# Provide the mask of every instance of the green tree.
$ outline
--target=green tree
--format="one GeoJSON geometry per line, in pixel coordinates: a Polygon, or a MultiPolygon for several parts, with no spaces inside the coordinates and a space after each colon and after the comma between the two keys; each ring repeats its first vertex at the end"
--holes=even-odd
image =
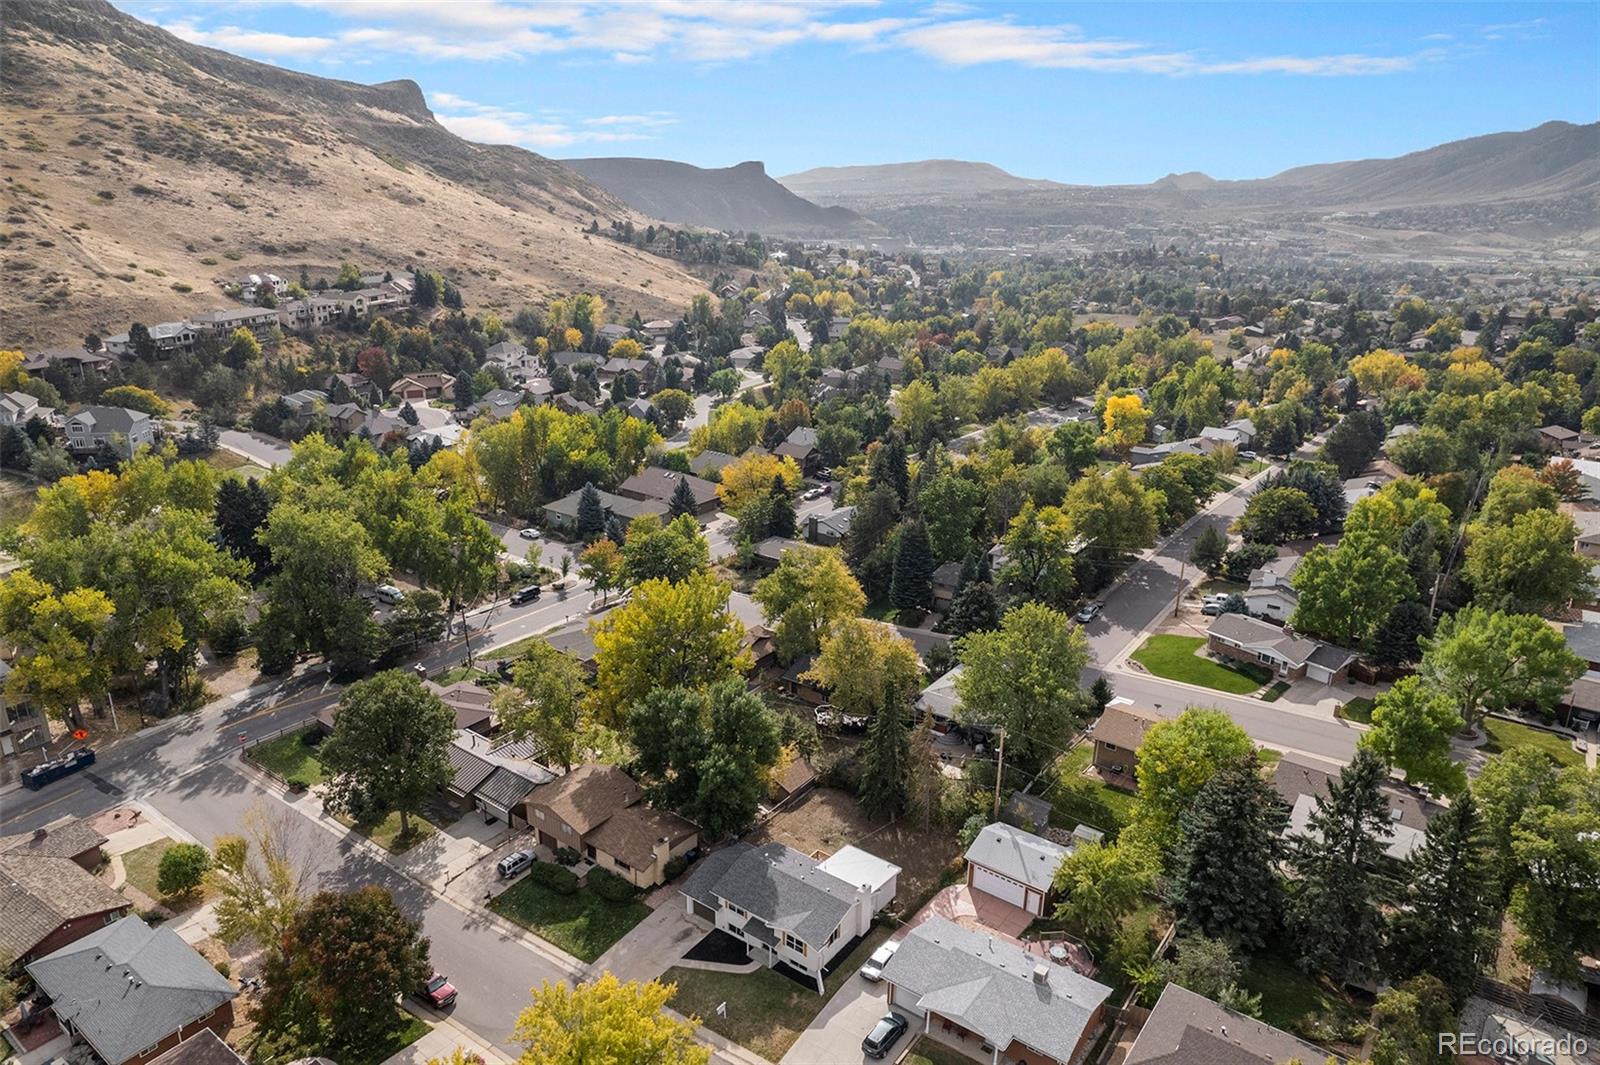
{"type": "Polygon", "coordinates": [[[447,753],[455,732],[455,714],[408,671],[389,670],[348,686],[342,694],[331,733],[319,748],[319,757],[331,776],[328,792],[331,803],[361,818],[397,811],[400,816],[400,836],[411,836],[410,817],[451,780],[452,771],[447,753]]]}
{"type": "Polygon", "coordinates": [[[206,849],[198,843],[181,842],[170,845],[162,854],[158,865],[157,888],[164,897],[186,896],[199,888],[204,881],[211,859],[206,849]]]}
{"type": "Polygon", "coordinates": [[[1158,529],[1158,509],[1154,498],[1127,466],[1123,464],[1108,472],[1091,471],[1071,485],[1061,507],[1068,517],[1073,532],[1085,538],[1097,558],[1105,559],[1138,552],[1154,543],[1158,529]]]}
{"type": "Polygon", "coordinates": [[[605,511],[598,491],[592,482],[587,482],[580,493],[576,523],[576,532],[581,540],[588,542],[602,535],[605,529],[605,511]]]}
{"type": "Polygon", "coordinates": [[[542,641],[535,640],[513,667],[509,684],[502,685],[493,696],[493,704],[502,731],[514,739],[531,738],[536,742],[549,762],[569,771],[580,755],[579,742],[583,697],[587,680],[580,662],[542,641]]]}
{"type": "Polygon", "coordinates": [[[1214,578],[1221,571],[1228,549],[1228,541],[1224,532],[1215,525],[1206,525],[1197,538],[1187,559],[1208,576],[1214,578]]]}
{"type": "Polygon", "coordinates": [[[1277,867],[1283,853],[1282,833],[1287,819],[1276,793],[1266,781],[1254,756],[1219,767],[1179,817],[1179,842],[1172,859],[1174,871],[1169,888],[1169,901],[1181,927],[1235,942],[1250,950],[1258,949],[1277,926],[1282,890],[1277,867]]]}
{"type": "Polygon", "coordinates": [[[1381,992],[1371,1018],[1375,1032],[1370,1051],[1370,1065],[1454,1065],[1455,1055],[1441,1048],[1440,1033],[1454,1031],[1459,1025],[1459,1010],[1446,986],[1432,975],[1422,974],[1381,992]]]}
{"type": "Polygon", "coordinates": [[[1420,642],[1433,633],[1432,615],[1427,606],[1421,602],[1410,600],[1397,605],[1379,626],[1372,639],[1371,658],[1376,664],[1390,666],[1408,665],[1417,661],[1421,653],[1420,642]]]}
{"type": "Polygon", "coordinates": [[[1591,561],[1576,554],[1573,545],[1578,531],[1571,517],[1554,511],[1534,509],[1518,515],[1505,525],[1491,525],[1485,522],[1474,525],[1466,552],[1462,573],[1473,587],[1476,603],[1515,613],[1553,613],[1592,591],[1591,561]]]}
{"type": "Polygon", "coordinates": [[[289,659],[300,650],[325,654],[339,668],[360,668],[376,656],[382,634],[359,593],[362,587],[376,582],[386,571],[386,562],[361,524],[348,514],[332,509],[310,509],[288,501],[274,506],[261,539],[270,552],[276,573],[267,581],[261,619],[258,625],[258,641],[270,647],[275,640],[288,651],[289,659]]]}
{"type": "Polygon", "coordinates": [[[1317,544],[1295,570],[1290,582],[1299,595],[1289,623],[1298,631],[1309,633],[1347,647],[1367,647],[1376,631],[1398,604],[1416,594],[1405,559],[1370,533],[1347,534],[1334,549],[1317,544]]]}
{"type": "Polygon", "coordinates": [[[0,584],[0,630],[17,650],[6,681],[5,693],[14,703],[29,703],[59,720],[76,714],[82,700],[100,695],[108,687],[112,664],[102,647],[116,608],[102,591],[85,587],[62,593],[24,568],[0,584]]]}
{"type": "Polygon", "coordinates": [[[668,514],[671,518],[688,517],[693,520],[697,510],[694,494],[687,480],[679,479],[669,502],[668,514]]]}
{"type": "Polygon", "coordinates": [[[517,1018],[513,1040],[525,1048],[518,1065],[593,1065],[600,1062],[645,1063],[652,1065],[709,1065],[710,1049],[696,1042],[697,1018],[679,1018],[665,1010],[675,994],[674,985],[657,982],[621,984],[609,971],[592,982],[570,987],[564,983],[548,982],[533,992],[533,1001],[517,1018]]]}
{"type": "Polygon", "coordinates": [[[904,812],[907,806],[910,763],[910,716],[906,703],[907,693],[893,690],[892,686],[886,684],[883,707],[871,721],[861,752],[862,767],[860,797],[864,811],[873,818],[893,818],[904,812]]]}
{"type": "Polygon", "coordinates": [[[939,563],[963,560],[973,548],[974,532],[983,515],[984,491],[979,485],[963,477],[945,473],[927,483],[918,494],[918,504],[926,520],[930,544],[935,558],[939,563]]]}
{"type": "Polygon", "coordinates": [[[1084,632],[1064,613],[1034,602],[1008,610],[995,630],[970,633],[958,643],[958,655],[963,668],[956,682],[962,721],[1006,730],[1007,757],[1025,767],[1036,768],[1066,744],[1072,732],[1081,726],[1086,713],[1085,701],[1078,689],[1079,677],[1089,658],[1084,632]]]}
{"type": "Polygon", "coordinates": [[[1286,487],[1262,488],[1251,496],[1236,526],[1245,540],[1258,543],[1278,544],[1310,535],[1316,530],[1317,513],[1306,493],[1297,488],[1286,487]]]}
{"type": "Polygon", "coordinates": [[[603,537],[590,543],[578,558],[578,573],[581,579],[589,580],[604,602],[610,590],[623,582],[624,562],[622,553],[611,539],[603,537]]]}
{"type": "Polygon", "coordinates": [[[862,717],[870,717],[883,711],[885,693],[890,692],[909,692],[920,688],[921,666],[915,647],[888,625],[858,617],[850,617],[835,623],[822,641],[821,650],[806,677],[829,691],[831,701],[847,713],[862,717]]]}
{"type": "Polygon", "coordinates": [[[1493,946],[1497,900],[1486,849],[1482,819],[1471,791],[1464,791],[1428,824],[1425,843],[1408,858],[1400,904],[1389,914],[1386,972],[1395,984],[1420,974],[1438,978],[1459,1006],[1474,991],[1480,971],[1493,946]]]}
{"type": "Polygon", "coordinates": [[[1548,713],[1560,700],[1573,681],[1584,672],[1585,663],[1569,651],[1562,635],[1536,615],[1492,613],[1475,606],[1441,618],[1433,637],[1424,640],[1420,673],[1427,684],[1451,698],[1468,729],[1473,729],[1485,714],[1531,704],[1548,713]]]}
{"type": "Polygon", "coordinates": [[[1409,675],[1378,696],[1372,714],[1372,728],[1361,737],[1360,743],[1394,766],[1405,771],[1408,782],[1426,786],[1442,794],[1456,795],[1466,787],[1465,769],[1452,759],[1451,738],[1461,730],[1462,721],[1456,706],[1447,695],[1428,686],[1420,677],[1409,675]]]}
{"type": "Polygon", "coordinates": [[[307,855],[298,850],[300,814],[283,808],[273,813],[260,801],[246,809],[241,825],[244,834],[218,837],[207,879],[217,894],[215,909],[219,937],[227,944],[250,942],[262,947],[269,959],[276,958],[305,901],[312,874],[307,855]]]}
{"type": "Polygon", "coordinates": [[[1085,842],[1078,845],[1065,857],[1055,875],[1054,884],[1059,900],[1054,913],[1055,918],[1083,931],[1092,944],[1107,946],[1119,929],[1124,918],[1135,911],[1154,882],[1156,867],[1147,851],[1124,843],[1107,844],[1085,842]]]}
{"type": "Polygon", "coordinates": [[[752,595],[762,607],[768,623],[774,627],[779,660],[789,662],[800,656],[820,650],[823,637],[834,624],[859,614],[865,604],[865,595],[836,550],[806,546],[794,548],[784,553],[772,573],[756,584],[752,595]]]}
{"type": "Polygon", "coordinates": [[[1387,767],[1375,753],[1359,747],[1354,759],[1315,801],[1306,834],[1294,838],[1291,862],[1299,876],[1288,903],[1288,922],[1304,967],[1343,982],[1371,973],[1378,959],[1382,930],[1377,870],[1390,834],[1389,805],[1380,788],[1387,779],[1387,767]]]}
{"type": "Polygon", "coordinates": [[[1012,520],[1003,540],[1007,561],[1000,571],[1000,578],[1021,597],[1057,607],[1067,605],[1076,587],[1073,548],[1076,537],[1072,523],[1063,511],[1056,507],[1037,508],[1029,500],[1012,520]]]}
{"type": "Polygon", "coordinates": [[[664,526],[657,515],[646,514],[632,519],[621,549],[623,581],[632,584],[655,579],[678,582],[695,573],[704,571],[709,565],[709,548],[695,519],[686,515],[676,517],[664,526]]]}
{"type": "Polygon", "coordinates": [[[1000,609],[993,585],[986,581],[972,580],[962,586],[942,620],[940,630],[958,637],[974,632],[995,629],[1000,623],[1000,609]]]}
{"type": "Polygon", "coordinates": [[[1228,940],[1190,933],[1179,936],[1175,943],[1175,953],[1150,967],[1150,973],[1155,979],[1146,992],[1157,995],[1169,982],[1216,1001],[1228,1008],[1251,1015],[1259,1011],[1259,1002],[1243,1003],[1245,995],[1237,984],[1244,968],[1228,940]],[[1254,1009],[1239,1009],[1242,1004],[1254,1009]]]}
{"type": "Polygon", "coordinates": [[[1220,710],[1190,708],[1176,718],[1157,722],[1147,731],[1139,753],[1138,793],[1139,802],[1130,832],[1158,853],[1169,852],[1179,838],[1180,818],[1219,767],[1249,758],[1255,750],[1248,735],[1220,710]]]}
{"type": "Polygon", "coordinates": [[[1600,846],[1596,845],[1596,826],[1600,824],[1600,772],[1574,766],[1561,773],[1552,787],[1524,810],[1511,829],[1512,886],[1509,913],[1521,933],[1516,950],[1523,960],[1564,980],[1577,980],[1581,974],[1579,959],[1600,952],[1600,846]]]}
{"type": "Polygon", "coordinates": [[[926,528],[920,520],[912,520],[903,527],[898,539],[890,591],[890,601],[901,610],[918,609],[928,606],[931,600],[931,578],[935,565],[926,528]]]}
{"type": "Polygon", "coordinates": [[[702,688],[744,671],[750,660],[743,648],[744,626],[728,609],[730,588],[708,573],[695,573],[679,583],[650,579],[636,586],[631,601],[604,616],[595,629],[597,684],[590,698],[595,719],[612,728],[622,721],[627,709],[658,687],[702,688]]]}

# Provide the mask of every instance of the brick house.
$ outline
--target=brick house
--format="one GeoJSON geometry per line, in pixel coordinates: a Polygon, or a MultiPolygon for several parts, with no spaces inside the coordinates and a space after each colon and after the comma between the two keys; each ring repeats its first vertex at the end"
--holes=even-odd
{"type": "Polygon", "coordinates": [[[1212,652],[1239,662],[1266,667],[1279,679],[1287,681],[1307,679],[1326,684],[1341,684],[1358,656],[1353,652],[1309,638],[1294,635],[1269,623],[1242,615],[1229,613],[1215,617],[1208,632],[1208,647],[1212,652]]]}
{"type": "Polygon", "coordinates": [[[698,828],[675,814],[642,804],[642,791],[634,781],[615,767],[592,764],[579,766],[552,781],[536,787],[525,801],[526,817],[540,844],[551,850],[567,847],[643,889],[666,882],[666,863],[699,845],[698,828]]]}
{"type": "Polygon", "coordinates": [[[84,819],[64,818],[34,831],[0,838],[0,915],[0,954],[22,964],[62,948],[121,918],[130,909],[131,903],[90,871],[100,865],[105,838],[84,819]]]}
{"type": "Polygon", "coordinates": [[[1093,763],[1103,782],[1128,791],[1137,787],[1138,751],[1148,730],[1163,718],[1154,712],[1127,706],[1108,706],[1094,727],[1092,733],[1094,744],[1093,763]]]}

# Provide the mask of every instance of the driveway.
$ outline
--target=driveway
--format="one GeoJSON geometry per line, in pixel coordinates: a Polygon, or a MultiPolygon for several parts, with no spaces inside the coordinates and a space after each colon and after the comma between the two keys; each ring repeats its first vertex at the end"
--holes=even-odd
{"type": "Polygon", "coordinates": [[[263,433],[232,430],[222,430],[217,439],[221,447],[244,457],[259,465],[270,469],[286,464],[292,456],[291,447],[283,441],[263,433]]]}
{"type": "Polygon", "coordinates": [[[688,922],[682,896],[676,890],[654,894],[663,901],[653,912],[608,949],[590,968],[590,974],[613,972],[621,982],[635,981],[647,982],[655,979],[678,962],[686,951],[706,933],[688,922]]]}
{"type": "MultiPolygon", "coordinates": [[[[870,1061],[861,1050],[861,1041],[888,1010],[886,984],[869,982],[857,975],[847,981],[800,1036],[781,1060],[781,1065],[848,1065],[870,1061]]],[[[914,1038],[917,1030],[915,1025],[890,1052],[895,1058],[914,1038]]]]}

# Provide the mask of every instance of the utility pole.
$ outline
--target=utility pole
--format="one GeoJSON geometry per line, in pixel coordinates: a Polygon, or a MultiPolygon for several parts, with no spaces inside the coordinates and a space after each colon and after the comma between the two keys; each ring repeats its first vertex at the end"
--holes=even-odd
{"type": "Polygon", "coordinates": [[[998,731],[999,738],[997,755],[996,778],[993,811],[993,819],[998,822],[1000,814],[1001,791],[1004,761],[1004,753],[1006,730],[1002,726],[998,731]]]}

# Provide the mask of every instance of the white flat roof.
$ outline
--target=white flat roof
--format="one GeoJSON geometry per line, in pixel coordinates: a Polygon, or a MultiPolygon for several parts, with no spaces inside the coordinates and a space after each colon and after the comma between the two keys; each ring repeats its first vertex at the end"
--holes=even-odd
{"type": "Polygon", "coordinates": [[[899,867],[862,849],[847,845],[826,859],[818,863],[818,868],[851,885],[867,885],[875,892],[894,879],[901,871],[899,867]]]}

